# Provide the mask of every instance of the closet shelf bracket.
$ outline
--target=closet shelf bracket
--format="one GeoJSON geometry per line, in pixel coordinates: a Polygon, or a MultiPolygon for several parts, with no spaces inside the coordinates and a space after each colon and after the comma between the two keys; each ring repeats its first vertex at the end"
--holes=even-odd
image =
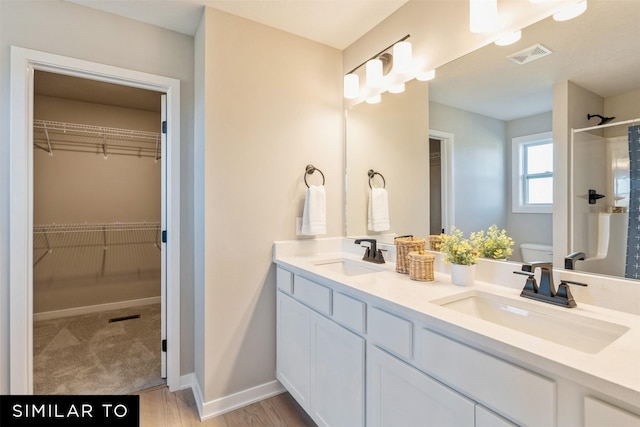
{"type": "Polygon", "coordinates": [[[47,142],[49,156],[53,156],[53,153],[50,138],[48,130],[47,125],[48,124],[44,123],[44,130],[47,142]]]}

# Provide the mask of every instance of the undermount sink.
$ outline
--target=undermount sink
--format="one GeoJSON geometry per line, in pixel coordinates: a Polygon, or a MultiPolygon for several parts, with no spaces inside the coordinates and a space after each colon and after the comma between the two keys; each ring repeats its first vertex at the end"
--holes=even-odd
{"type": "Polygon", "coordinates": [[[578,315],[567,309],[540,306],[524,300],[516,300],[478,291],[471,291],[464,294],[432,301],[438,305],[486,321],[590,354],[595,354],[609,345],[628,331],[628,327],[609,322],[578,315]]]}
{"type": "Polygon", "coordinates": [[[334,259],[330,260],[325,260],[320,262],[316,262],[314,265],[349,276],[353,276],[374,273],[381,271],[383,269],[376,268],[374,264],[370,266],[363,261],[359,261],[347,259],[334,259]]]}

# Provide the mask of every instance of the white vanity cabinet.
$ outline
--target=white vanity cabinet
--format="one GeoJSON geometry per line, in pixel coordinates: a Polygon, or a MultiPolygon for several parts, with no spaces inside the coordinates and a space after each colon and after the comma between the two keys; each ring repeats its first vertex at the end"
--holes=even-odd
{"type": "MultiPolygon", "coordinates": [[[[376,294],[368,288],[361,289],[310,274],[298,266],[299,275],[277,266],[277,377],[315,422],[322,426],[412,426],[507,427],[516,425],[533,426],[640,427],[640,408],[631,397],[615,395],[580,378],[576,381],[555,371],[553,365],[530,360],[520,362],[515,354],[493,351],[490,339],[472,335],[473,343],[448,323],[436,319],[429,313],[420,313],[388,300],[383,292],[376,294]]],[[[382,289],[381,281],[371,283],[382,289]]]]}
{"type": "Polygon", "coordinates": [[[319,426],[348,427],[365,426],[365,340],[327,317],[332,311],[332,290],[298,276],[288,277],[292,274],[278,268],[277,281],[282,280],[285,285],[278,284],[277,301],[277,378],[319,426]]]}
{"type": "Polygon", "coordinates": [[[369,345],[367,349],[367,425],[376,427],[397,426],[431,426],[436,427],[445,426],[474,427],[475,417],[475,403],[438,382],[409,365],[373,345],[369,345]]]}

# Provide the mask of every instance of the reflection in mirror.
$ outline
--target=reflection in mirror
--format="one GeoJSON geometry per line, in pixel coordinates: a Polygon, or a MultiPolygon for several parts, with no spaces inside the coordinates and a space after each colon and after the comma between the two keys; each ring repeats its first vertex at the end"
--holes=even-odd
{"type": "MultiPolygon", "coordinates": [[[[512,260],[522,261],[521,245],[529,243],[535,249],[543,248],[538,257],[550,256],[546,249],[554,241],[553,214],[514,212],[512,191],[513,183],[512,139],[552,131],[556,115],[568,117],[569,127],[581,128],[596,124],[596,120],[588,121],[587,114],[598,114],[617,117],[616,121],[640,117],[637,105],[640,94],[640,57],[637,53],[640,26],[640,2],[624,1],[590,0],[587,12],[572,21],[558,22],[548,18],[523,29],[521,40],[514,45],[499,47],[492,44],[439,68],[435,80],[429,82],[429,111],[425,117],[430,130],[453,134],[452,151],[453,206],[454,214],[451,223],[466,233],[479,230],[494,224],[506,229],[516,243],[512,260]],[[583,91],[590,93],[597,101],[573,97],[564,103],[554,100],[554,84],[567,81],[572,92],[583,91]],[[551,50],[551,54],[520,65],[507,58],[537,44],[551,50]]],[[[351,144],[351,133],[347,130],[347,172],[349,186],[354,174],[365,174],[366,166],[359,172],[353,171],[349,158],[362,156],[351,144]]],[[[390,192],[389,201],[396,213],[411,209],[417,197],[393,198],[390,192]]],[[[421,235],[428,234],[412,224],[404,225],[391,213],[393,231],[421,235]]],[[[349,203],[351,187],[347,191],[347,233],[351,235],[357,226],[352,215],[353,202],[349,203]]],[[[568,203],[567,189],[560,193],[556,187],[554,206],[568,203]]],[[[428,193],[426,181],[414,181],[413,195],[428,193]]],[[[570,253],[573,245],[566,243],[552,249],[561,257],[570,253]]],[[[568,173],[568,165],[555,163],[553,174],[559,177],[568,173]]],[[[596,187],[596,191],[606,195],[595,204],[604,208],[612,204],[603,189],[596,187]]],[[[392,112],[398,118],[413,113],[411,105],[404,110],[392,112]]],[[[574,235],[587,235],[589,230],[573,230],[574,235]]],[[[576,192],[576,198],[587,193],[588,186],[576,192]]],[[[590,258],[593,241],[584,248],[590,258]]],[[[359,126],[366,126],[364,116],[359,118],[359,126]]],[[[349,114],[346,129],[353,125],[349,114]]],[[[384,170],[384,164],[376,164],[377,169],[384,170]]],[[[388,94],[380,106],[392,98],[388,94]]],[[[612,241],[625,238],[611,236],[612,241]]],[[[576,261],[576,269],[580,269],[580,261],[576,261]]],[[[567,233],[562,228],[556,233],[567,233]]],[[[620,274],[602,271],[603,274],[620,274]]]]}
{"type": "Polygon", "coordinates": [[[346,182],[346,197],[347,235],[351,237],[372,236],[381,241],[392,243],[395,235],[411,234],[422,237],[429,233],[429,167],[428,84],[414,80],[407,83],[406,92],[399,94],[384,94],[381,103],[375,104],[360,103],[347,111],[346,182]],[[372,189],[383,187],[387,191],[389,227],[376,231],[370,224],[369,203],[372,189]],[[378,174],[370,179],[368,175],[370,169],[384,176],[384,182],[378,174]]]}
{"type": "Polygon", "coordinates": [[[631,182],[637,182],[640,171],[637,155],[640,145],[640,90],[622,96],[626,100],[617,103],[617,114],[638,115],[635,119],[613,122],[607,125],[572,130],[571,149],[572,179],[569,211],[572,222],[570,240],[571,252],[584,252],[584,259],[575,263],[574,268],[579,270],[640,280],[640,264],[638,260],[640,236],[638,214],[639,186],[631,182]]]}

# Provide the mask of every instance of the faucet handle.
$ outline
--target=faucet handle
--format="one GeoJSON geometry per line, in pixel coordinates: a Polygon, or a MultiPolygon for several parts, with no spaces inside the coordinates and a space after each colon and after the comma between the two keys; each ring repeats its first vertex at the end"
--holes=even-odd
{"type": "Polygon", "coordinates": [[[588,284],[580,282],[573,281],[567,280],[561,280],[561,284],[571,284],[586,287],[588,286],[588,284]]]}
{"type": "MultiPolygon", "coordinates": [[[[530,293],[534,293],[534,294],[538,292],[538,287],[533,271],[523,270],[525,271],[513,271],[514,274],[524,275],[528,276],[524,287],[522,292],[530,293]]],[[[524,264],[523,267],[524,270],[524,264]]]]}

